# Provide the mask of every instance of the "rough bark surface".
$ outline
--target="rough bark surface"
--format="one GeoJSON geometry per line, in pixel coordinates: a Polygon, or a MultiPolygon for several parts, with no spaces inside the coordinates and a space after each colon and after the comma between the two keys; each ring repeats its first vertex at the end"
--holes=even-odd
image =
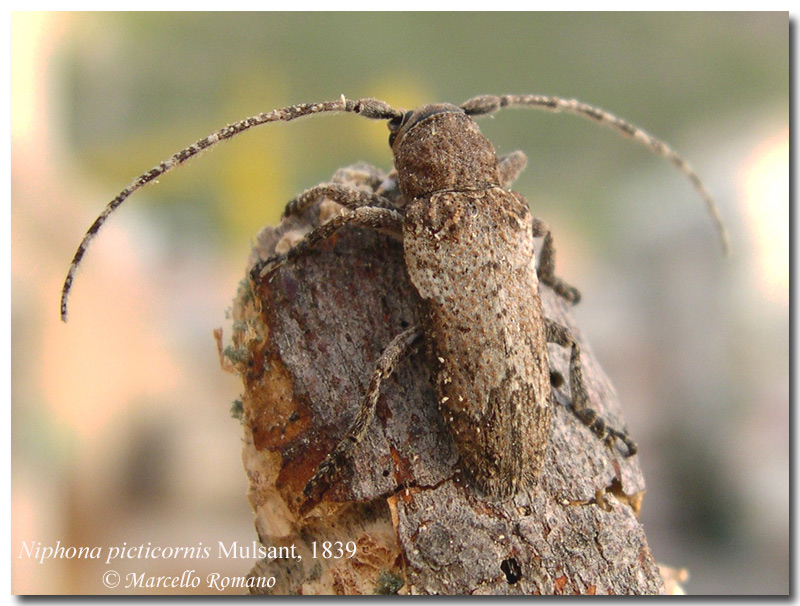
{"type": "MultiPolygon", "coordinates": [[[[534,487],[503,503],[480,497],[462,476],[452,439],[437,407],[423,346],[402,361],[384,385],[376,415],[364,440],[353,449],[350,462],[319,505],[304,516],[299,513],[304,485],[347,430],[356,413],[379,356],[393,337],[418,322],[418,296],[406,277],[401,244],[388,237],[365,229],[345,228],[310,254],[281,267],[268,281],[254,286],[244,280],[233,306],[234,333],[223,363],[243,377],[244,461],[259,540],[266,547],[294,546],[298,558],[260,560],[250,574],[276,578],[271,594],[382,593],[503,594],[661,594],[665,588],[636,515],[645,489],[637,457],[625,459],[622,450],[599,441],[569,410],[568,382],[554,390],[553,425],[545,467],[534,487]],[[323,541],[355,542],[355,556],[322,558],[323,541]]],[[[593,406],[614,426],[624,427],[617,397],[560,298],[541,285],[545,315],[569,327],[580,342],[586,382],[593,406]]],[[[299,218],[287,218],[277,227],[266,227],[260,234],[249,264],[286,248],[339,207],[330,201],[320,201],[299,218]]],[[[381,186],[391,196],[391,179],[373,167],[359,166],[339,171],[332,180],[372,191],[381,186]]],[[[568,351],[549,345],[550,365],[563,377],[568,377],[568,351]]]]}

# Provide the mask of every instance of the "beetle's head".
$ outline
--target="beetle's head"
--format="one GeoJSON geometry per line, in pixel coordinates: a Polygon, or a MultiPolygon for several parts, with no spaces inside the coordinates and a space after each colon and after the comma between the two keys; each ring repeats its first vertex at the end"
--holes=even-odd
{"type": "Polygon", "coordinates": [[[458,107],[448,104],[425,105],[391,119],[388,124],[390,132],[389,142],[393,151],[400,189],[407,200],[430,195],[439,191],[477,189],[499,184],[498,163],[493,145],[480,131],[476,123],[458,107]]]}

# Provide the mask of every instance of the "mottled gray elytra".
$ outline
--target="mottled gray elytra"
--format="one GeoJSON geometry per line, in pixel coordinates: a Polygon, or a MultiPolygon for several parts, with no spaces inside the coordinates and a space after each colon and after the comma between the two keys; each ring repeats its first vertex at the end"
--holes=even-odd
{"type": "Polygon", "coordinates": [[[452,434],[467,473],[477,488],[487,496],[503,499],[532,486],[543,465],[549,438],[552,409],[547,342],[570,348],[570,388],[574,413],[601,438],[625,442],[629,457],[637,450],[625,431],[608,426],[590,406],[582,375],[579,346],[568,330],[544,317],[539,294],[539,280],[570,302],[578,302],[579,292],[554,275],[554,243],[546,223],[531,216],[526,199],[507,188],[525,164],[519,153],[500,162],[490,141],[484,137],[472,117],[516,106],[571,113],[591,119],[641,143],[676,166],[688,178],[705,201],[726,252],[729,240],[715,203],[695,171],[666,144],[612,114],[578,101],[539,95],[477,96],[459,106],[435,103],[406,113],[376,99],[340,100],[282,108],[234,123],[186,148],[133,181],[104,210],[88,230],[76,252],[62,290],[61,317],[66,321],[68,297],[76,270],[90,242],[110,214],[135,191],[209,147],[262,123],[291,120],[312,114],[342,111],[388,122],[400,196],[397,201],[335,185],[324,185],[308,190],[287,204],[285,216],[301,212],[322,195],[343,205],[342,212],[311,232],[287,252],[258,262],[250,274],[254,284],[265,279],[284,262],[301,255],[346,224],[376,229],[402,240],[408,274],[423,303],[421,325],[409,328],[394,338],[382,354],[356,419],[336,448],[322,462],[304,490],[310,504],[317,502],[333,481],[348,453],[367,431],[377,404],[380,385],[407,351],[423,340],[434,375],[438,404],[452,434]],[[535,237],[544,237],[538,267],[533,256],[535,237]]]}

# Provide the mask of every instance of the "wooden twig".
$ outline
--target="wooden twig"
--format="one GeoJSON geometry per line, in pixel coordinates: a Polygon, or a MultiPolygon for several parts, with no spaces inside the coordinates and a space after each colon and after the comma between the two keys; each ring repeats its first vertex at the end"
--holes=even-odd
{"type": "MultiPolygon", "coordinates": [[[[569,410],[568,381],[553,390],[555,413],[545,468],[534,489],[505,502],[492,502],[478,495],[458,467],[458,458],[447,426],[437,407],[423,347],[405,359],[383,387],[376,415],[364,439],[355,447],[343,474],[310,512],[302,512],[304,487],[320,463],[344,435],[357,412],[378,358],[390,339],[417,322],[418,295],[408,281],[400,243],[365,229],[344,228],[315,251],[281,267],[271,278],[253,286],[244,280],[233,307],[234,329],[231,346],[224,351],[225,363],[243,377],[244,462],[259,540],[266,547],[293,547],[293,557],[265,558],[250,574],[274,581],[270,594],[386,593],[487,594],[663,594],[664,586],[637,518],[645,488],[637,456],[626,460],[623,449],[600,441],[569,410]]],[[[542,285],[545,315],[570,328],[580,342],[586,382],[592,405],[614,426],[624,427],[615,392],[593,358],[563,300],[542,285]]],[[[320,200],[303,214],[261,231],[249,265],[287,247],[337,209],[335,203],[320,200]]],[[[332,181],[358,187],[392,196],[385,174],[372,167],[359,166],[339,171],[332,181]]],[[[554,380],[568,376],[568,352],[551,345],[549,351],[554,380]]]]}

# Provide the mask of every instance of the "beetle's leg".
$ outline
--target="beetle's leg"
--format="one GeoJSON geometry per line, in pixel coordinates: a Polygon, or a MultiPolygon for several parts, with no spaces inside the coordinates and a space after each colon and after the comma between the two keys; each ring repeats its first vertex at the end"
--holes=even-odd
{"type": "Polygon", "coordinates": [[[393,373],[395,366],[412,348],[421,338],[423,333],[420,327],[414,326],[397,335],[385,349],[379,359],[358,413],[344,437],[319,465],[315,473],[303,489],[306,500],[300,511],[307,512],[316,505],[339,473],[350,451],[362,440],[375,413],[382,383],[393,373]]]}
{"type": "Polygon", "coordinates": [[[508,189],[519,176],[525,168],[527,164],[527,156],[521,151],[516,151],[499,158],[500,183],[504,188],[508,189]]]}
{"type": "Polygon", "coordinates": [[[537,274],[540,281],[545,284],[551,287],[555,292],[568,301],[577,304],[581,298],[580,292],[574,287],[555,275],[555,250],[552,235],[550,229],[544,221],[535,217],[533,220],[533,233],[534,237],[544,237],[544,241],[540,251],[540,256],[537,268],[537,274]]]}
{"type": "Polygon", "coordinates": [[[615,438],[620,440],[626,445],[628,452],[627,456],[633,456],[638,449],[635,443],[631,440],[626,431],[617,429],[608,425],[603,418],[599,416],[597,412],[589,406],[589,397],[584,383],[580,358],[580,346],[567,328],[545,318],[547,342],[570,348],[570,388],[573,413],[599,437],[603,439],[615,438]]]}
{"type": "Polygon", "coordinates": [[[324,184],[306,190],[288,202],[283,213],[284,217],[300,215],[320,198],[327,198],[348,208],[367,207],[383,208],[398,210],[397,206],[386,198],[377,194],[363,191],[355,188],[337,184],[324,184]]]}
{"type": "Polygon", "coordinates": [[[343,208],[341,213],[309,232],[296,244],[286,252],[272,256],[255,264],[250,273],[252,280],[257,282],[276,270],[281,265],[287,261],[303,255],[328,238],[340,228],[345,225],[370,228],[392,236],[398,239],[402,239],[402,216],[398,211],[367,206],[361,206],[356,208],[343,208]]]}

